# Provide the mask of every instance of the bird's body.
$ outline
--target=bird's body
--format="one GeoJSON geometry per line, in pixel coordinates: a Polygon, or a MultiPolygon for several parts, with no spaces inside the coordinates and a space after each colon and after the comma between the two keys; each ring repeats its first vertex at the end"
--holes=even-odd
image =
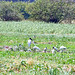
{"type": "Polygon", "coordinates": [[[29,37],[28,44],[29,49],[31,47],[31,43],[32,39],[30,38],[29,37]]]}
{"type": "Polygon", "coordinates": [[[55,47],[53,47],[52,53],[55,53],[55,51],[60,52],[60,50],[59,50],[55,47]]]}
{"type": "Polygon", "coordinates": [[[66,50],[67,48],[63,46],[62,45],[59,49],[59,50],[55,47],[53,47],[54,50],[58,52],[62,52],[66,50]]]}
{"type": "Polygon", "coordinates": [[[55,47],[52,48],[57,51],[59,50],[55,47]]]}
{"type": "Polygon", "coordinates": [[[37,51],[35,50],[39,51],[41,49],[39,47],[35,46],[33,47],[33,51],[37,51]]]}
{"type": "Polygon", "coordinates": [[[27,52],[31,52],[31,49],[28,49],[27,52]]]}
{"type": "Polygon", "coordinates": [[[62,47],[61,45],[60,50],[65,50],[67,48],[63,46],[62,47]]]}
{"type": "Polygon", "coordinates": [[[60,49],[60,52],[62,52],[66,50],[67,48],[63,46],[62,46],[58,49],[60,49]]]}
{"type": "Polygon", "coordinates": [[[28,42],[28,46],[29,48],[31,44],[31,40],[29,38],[28,42]]]}
{"type": "Polygon", "coordinates": [[[55,52],[55,50],[53,49],[51,51],[53,55],[55,52]]]}
{"type": "Polygon", "coordinates": [[[43,49],[45,50],[42,52],[46,53],[47,49],[47,47],[43,49]]]}

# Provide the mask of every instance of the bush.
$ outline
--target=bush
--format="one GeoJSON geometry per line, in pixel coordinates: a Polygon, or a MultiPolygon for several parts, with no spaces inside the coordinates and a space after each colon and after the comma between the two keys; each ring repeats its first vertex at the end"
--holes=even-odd
{"type": "Polygon", "coordinates": [[[36,20],[42,20],[48,22],[55,22],[55,23],[59,22],[64,19],[70,18],[73,19],[74,17],[73,13],[74,15],[75,13],[74,14],[75,10],[75,9],[73,5],[75,4],[71,3],[73,4],[69,3],[71,4],[64,2],[60,1],[56,2],[54,2],[47,0],[37,0],[37,1],[31,4],[30,2],[26,8],[26,11],[31,15],[30,18],[32,18],[36,20]]]}
{"type": "Polygon", "coordinates": [[[53,22],[57,23],[58,22],[62,22],[64,20],[68,20],[69,24],[70,23],[72,22],[70,21],[75,19],[75,3],[70,2],[66,2],[61,0],[55,1],[57,0],[37,0],[32,3],[18,2],[6,2],[4,1],[0,2],[0,20],[9,21],[14,21],[12,20],[16,21],[20,21],[21,20],[30,18],[30,19],[43,21],[48,22],[53,22]]]}
{"type": "Polygon", "coordinates": [[[12,20],[17,21],[25,19],[24,18],[24,17],[21,12],[20,10],[21,8],[20,2],[18,5],[18,3],[8,2],[1,2],[0,5],[1,9],[0,7],[0,18],[4,21],[14,21],[12,20]]]}

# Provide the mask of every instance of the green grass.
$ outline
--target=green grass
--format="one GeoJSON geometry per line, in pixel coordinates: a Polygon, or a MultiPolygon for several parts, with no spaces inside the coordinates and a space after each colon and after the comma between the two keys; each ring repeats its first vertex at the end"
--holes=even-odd
{"type": "MultiPolygon", "coordinates": [[[[34,35],[30,35],[16,34],[18,33],[14,34],[16,33],[12,34],[11,33],[9,34],[10,33],[3,34],[5,33],[1,33],[0,36],[0,45],[3,45],[1,46],[6,45],[10,45],[8,46],[13,45],[11,46],[15,45],[19,45],[20,42],[22,44],[23,43],[26,48],[28,47],[27,42],[27,41],[29,38],[30,37],[36,42],[36,46],[40,47],[41,51],[42,50],[46,47],[47,47],[49,51],[51,50],[53,46],[56,46],[58,48],[63,45],[66,47],[67,47],[68,52],[69,51],[71,51],[75,52],[75,36],[66,35],[68,36],[63,35],[59,36],[60,35],[36,35],[36,38],[33,38],[34,35]],[[51,44],[48,43],[52,42],[51,43],[51,44]],[[11,41],[12,41],[12,42],[11,43],[11,41]]],[[[33,43],[31,47],[35,46],[34,45],[33,43]]]]}
{"type": "Polygon", "coordinates": [[[15,21],[10,22],[6,22],[0,21],[0,31],[3,32],[15,32],[16,34],[16,32],[20,33],[29,34],[75,34],[75,25],[73,24],[57,24],[51,23],[41,22],[37,21],[39,22],[36,21],[32,22],[33,21],[28,21],[14,22],[15,21]]]}
{"type": "MultiPolygon", "coordinates": [[[[6,22],[0,21],[0,46],[6,46],[4,45],[10,46],[19,45],[19,43],[23,44],[26,48],[28,48],[27,41],[30,37],[36,42],[36,46],[38,46],[41,50],[42,52],[45,47],[47,47],[49,52],[50,50],[51,52],[52,47],[54,46],[58,48],[63,45],[63,46],[67,47],[67,49],[66,53],[60,53],[56,52],[55,54],[50,53],[46,53],[36,52],[35,53],[31,52],[27,52],[11,51],[4,51],[4,49],[0,48],[0,75],[8,75],[6,74],[11,75],[9,74],[14,75],[75,75],[75,25],[73,24],[69,25],[71,24],[57,24],[41,22],[36,22],[38,21],[33,22],[29,21],[13,22],[6,22]],[[65,65],[66,69],[64,71],[63,68],[65,65]],[[35,38],[34,39],[34,34],[37,37],[35,38]],[[32,63],[32,65],[29,64],[32,63]],[[71,71],[70,69],[71,67],[71,71]],[[25,65],[27,66],[24,66],[25,65]]],[[[34,44],[33,45],[32,43],[31,48],[33,48],[34,44]]]]}
{"type": "MultiPolygon", "coordinates": [[[[13,74],[15,75],[19,73],[22,74],[26,73],[24,74],[28,74],[30,75],[30,73],[33,74],[35,74],[36,71],[36,75],[38,75],[38,71],[39,73],[39,75],[43,74],[46,75],[50,75],[50,74],[50,70],[53,70],[55,69],[54,73],[55,72],[57,71],[57,73],[55,74],[51,74],[52,75],[59,75],[63,74],[61,75],[66,75],[65,73],[72,75],[72,74],[67,71],[67,68],[64,74],[63,68],[64,64],[68,69],[69,66],[69,69],[72,68],[71,71],[74,72],[74,69],[73,71],[75,64],[74,66],[75,62],[72,60],[75,60],[74,55],[75,57],[75,54],[69,55],[71,54],[62,53],[58,54],[60,53],[53,54],[49,53],[36,53],[24,52],[20,52],[6,51],[3,52],[2,50],[0,53],[0,61],[1,59],[0,64],[0,69],[2,70],[0,70],[2,74],[5,73],[3,74],[7,74],[11,73],[13,75],[13,74]],[[58,68],[62,71],[63,72],[59,72],[58,68]],[[31,63],[32,63],[32,65],[28,65],[31,63]],[[28,64],[27,61],[30,61],[28,64]],[[25,65],[27,66],[24,66],[25,65]]],[[[52,73],[53,73],[52,71],[51,72],[52,73]]]]}

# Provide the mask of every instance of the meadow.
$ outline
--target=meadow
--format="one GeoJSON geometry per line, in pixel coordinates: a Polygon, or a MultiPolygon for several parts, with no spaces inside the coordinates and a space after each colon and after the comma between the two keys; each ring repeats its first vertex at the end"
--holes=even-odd
{"type": "MultiPolygon", "coordinates": [[[[13,22],[7,21],[8,22],[0,21],[0,72],[1,75],[19,75],[75,75],[75,25],[73,24],[59,24],[50,23],[35,21],[25,21],[17,22],[11,21],[13,22]],[[2,47],[7,45],[8,46],[12,46],[22,44],[27,48],[28,48],[27,41],[30,37],[37,43],[35,45],[39,47],[42,52],[45,47],[49,48],[46,50],[50,51],[49,53],[35,52],[28,52],[12,51],[5,51],[5,50],[1,48],[2,47]],[[54,54],[51,53],[52,47],[54,46],[58,48],[63,45],[67,48],[67,51],[62,53],[57,52],[54,54]],[[33,37],[35,36],[36,38],[33,37]]],[[[34,44],[33,45],[32,43],[31,48],[33,48],[34,44]]]]}
{"type": "Polygon", "coordinates": [[[6,32],[6,33],[9,32],[13,32],[17,33],[15,32],[19,33],[30,34],[75,34],[75,24],[61,24],[57,23],[59,24],[49,23],[37,21],[32,22],[34,21],[28,21],[14,22],[15,21],[9,22],[11,21],[7,22],[0,21],[0,32],[3,32],[1,33],[6,32]]]}

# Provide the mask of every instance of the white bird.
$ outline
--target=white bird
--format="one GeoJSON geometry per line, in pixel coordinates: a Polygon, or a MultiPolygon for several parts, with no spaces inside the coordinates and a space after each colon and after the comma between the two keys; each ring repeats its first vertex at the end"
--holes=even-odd
{"type": "Polygon", "coordinates": [[[31,52],[31,49],[28,49],[27,52],[31,52]]]}
{"type": "Polygon", "coordinates": [[[53,49],[51,51],[53,55],[55,52],[55,50],[53,49]]]}
{"type": "Polygon", "coordinates": [[[39,47],[35,46],[33,47],[33,51],[37,51],[35,50],[39,51],[41,49],[39,47]]]}
{"type": "Polygon", "coordinates": [[[52,48],[57,51],[59,50],[55,47],[52,48]]]}
{"type": "Polygon", "coordinates": [[[54,51],[60,52],[60,50],[59,50],[55,47],[53,47],[54,50],[52,51],[56,50],[54,51]]]}
{"type": "Polygon", "coordinates": [[[62,52],[66,50],[67,48],[63,46],[62,46],[58,49],[60,49],[60,52],[62,52]]]}
{"type": "Polygon", "coordinates": [[[46,53],[47,49],[47,47],[43,49],[45,50],[42,52],[46,53]]]}
{"type": "Polygon", "coordinates": [[[30,38],[29,37],[28,44],[29,49],[30,48],[32,39],[30,38]]]}
{"type": "Polygon", "coordinates": [[[60,50],[63,50],[68,49],[66,47],[62,46],[61,45],[60,50]]]}

